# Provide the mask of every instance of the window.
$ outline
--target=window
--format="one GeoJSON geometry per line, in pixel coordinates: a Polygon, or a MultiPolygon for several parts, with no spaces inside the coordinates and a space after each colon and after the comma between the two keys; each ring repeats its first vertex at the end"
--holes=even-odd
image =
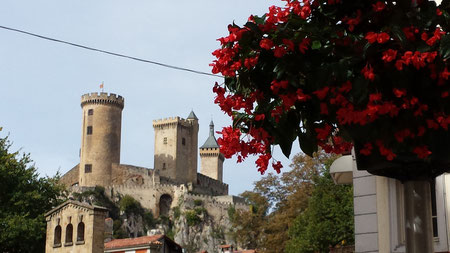
{"type": "Polygon", "coordinates": [[[436,197],[436,179],[435,179],[431,181],[430,185],[432,208],[432,221],[433,233],[433,237],[438,237],[438,227],[437,216],[436,197]]]}
{"type": "Polygon", "coordinates": [[[166,168],[166,163],[163,163],[162,169],[165,170],[166,168]]]}
{"type": "Polygon", "coordinates": [[[87,135],[92,135],[93,130],[92,126],[88,126],[87,129],[87,135]]]}
{"type": "Polygon", "coordinates": [[[60,225],[58,225],[55,227],[54,234],[54,247],[62,246],[61,245],[61,236],[62,230],[60,225]]]}
{"type": "Polygon", "coordinates": [[[186,143],[186,139],[184,138],[182,138],[182,145],[185,145],[186,143]]]}
{"type": "Polygon", "coordinates": [[[66,228],[65,247],[66,245],[68,246],[72,245],[73,241],[73,225],[69,223],[66,228]]]}
{"type": "Polygon", "coordinates": [[[77,242],[83,242],[84,240],[85,226],[83,222],[80,222],[77,227],[77,242]]]}
{"type": "Polygon", "coordinates": [[[91,173],[92,171],[92,164],[85,164],[85,173],[91,173]]]}
{"type": "Polygon", "coordinates": [[[167,144],[167,137],[164,137],[163,142],[163,144],[167,144]]]}
{"type": "Polygon", "coordinates": [[[89,109],[88,112],[89,117],[91,115],[93,115],[94,111],[93,109],[89,109]]]}

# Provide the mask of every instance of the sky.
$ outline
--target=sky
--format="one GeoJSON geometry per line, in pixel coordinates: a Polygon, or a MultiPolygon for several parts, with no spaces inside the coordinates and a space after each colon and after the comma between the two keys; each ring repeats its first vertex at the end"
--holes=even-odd
{"type": "MultiPolygon", "coordinates": [[[[1,137],[8,135],[13,144],[11,151],[20,150],[30,154],[41,176],[53,176],[58,171],[65,173],[80,161],[78,156],[81,140],[81,95],[91,92],[100,92],[99,86],[103,81],[105,91],[121,95],[126,99],[122,117],[121,163],[153,168],[154,134],[152,120],[176,116],[186,118],[192,109],[200,120],[199,147],[207,140],[210,120],[214,120],[216,132],[232,122],[213,102],[212,88],[215,82],[222,82],[221,78],[194,74],[112,56],[52,42],[5,30],[0,28],[0,117],[1,137]]],[[[210,0],[172,1],[150,0],[2,0],[0,11],[0,26],[6,26],[54,38],[127,55],[210,73],[212,68],[208,66],[214,59],[211,52],[220,47],[216,39],[227,35],[227,25],[233,22],[242,26],[251,14],[263,15],[271,4],[280,5],[280,1],[268,0],[234,0],[222,1],[210,0]]],[[[253,188],[253,182],[261,177],[254,164],[255,158],[237,165],[234,158],[224,162],[224,182],[229,184],[230,193],[235,195],[253,188]]],[[[279,149],[275,149],[274,155],[288,170],[290,161],[284,157],[279,149]]],[[[292,155],[301,151],[295,143],[292,155]]]]}

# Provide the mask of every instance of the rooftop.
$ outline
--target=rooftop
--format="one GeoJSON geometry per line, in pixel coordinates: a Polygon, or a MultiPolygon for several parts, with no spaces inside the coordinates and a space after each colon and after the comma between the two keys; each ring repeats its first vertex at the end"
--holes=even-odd
{"type": "Polygon", "coordinates": [[[136,246],[155,245],[162,244],[159,240],[165,236],[163,235],[154,235],[150,236],[146,236],[134,238],[119,239],[115,239],[108,242],[104,244],[105,249],[125,248],[126,247],[136,246]]]}

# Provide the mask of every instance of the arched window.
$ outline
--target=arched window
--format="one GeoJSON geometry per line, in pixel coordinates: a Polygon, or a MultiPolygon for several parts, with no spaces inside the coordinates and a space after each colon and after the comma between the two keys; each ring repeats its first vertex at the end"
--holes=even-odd
{"type": "Polygon", "coordinates": [[[84,241],[85,227],[85,226],[83,222],[80,222],[77,227],[77,242],[81,242],[84,241]]]}
{"type": "Polygon", "coordinates": [[[61,245],[61,236],[62,230],[60,225],[58,225],[55,227],[54,234],[54,245],[56,246],[61,245]]]}
{"type": "Polygon", "coordinates": [[[68,224],[66,228],[66,232],[65,243],[68,244],[73,243],[73,226],[72,224],[68,224]]]}

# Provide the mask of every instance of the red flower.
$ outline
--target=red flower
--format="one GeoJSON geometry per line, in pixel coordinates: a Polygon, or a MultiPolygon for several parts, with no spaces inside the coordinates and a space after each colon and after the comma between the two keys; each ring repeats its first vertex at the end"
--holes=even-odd
{"type": "Polygon", "coordinates": [[[272,163],[272,166],[277,173],[280,173],[281,169],[282,167],[283,169],[283,166],[280,161],[275,162],[277,163],[272,163]]]}
{"type": "Polygon", "coordinates": [[[380,101],[382,97],[382,94],[380,93],[372,93],[374,94],[370,94],[369,97],[369,101],[372,102],[380,101]]]}
{"type": "Polygon", "coordinates": [[[401,89],[393,88],[393,92],[395,96],[399,98],[405,95],[406,94],[406,90],[405,89],[401,89]]]}
{"type": "Polygon", "coordinates": [[[330,125],[326,124],[325,125],[323,128],[315,128],[315,130],[317,134],[316,138],[319,140],[327,140],[331,133],[332,127],[330,125]]]}
{"type": "Polygon", "coordinates": [[[259,114],[255,115],[255,121],[263,121],[265,118],[265,114],[259,114]]]}
{"type": "Polygon", "coordinates": [[[382,60],[386,62],[390,62],[396,59],[397,53],[397,51],[392,49],[388,49],[388,50],[383,52],[382,60]]]}
{"type": "Polygon", "coordinates": [[[311,42],[311,39],[309,38],[304,38],[300,44],[299,43],[299,48],[300,52],[304,54],[308,48],[311,42]]]}
{"type": "Polygon", "coordinates": [[[403,33],[404,31],[405,36],[408,40],[413,41],[415,40],[415,31],[414,27],[410,26],[412,27],[406,27],[402,28],[403,33]]]}
{"type": "Polygon", "coordinates": [[[370,44],[371,42],[371,44],[376,42],[377,40],[378,35],[376,33],[372,32],[368,32],[365,37],[365,39],[367,39],[370,44]]]}
{"type": "Polygon", "coordinates": [[[278,94],[278,93],[281,88],[286,89],[288,86],[289,82],[287,81],[281,81],[279,82],[275,80],[273,80],[271,84],[272,84],[270,88],[274,94],[278,94]]]}
{"type": "Polygon", "coordinates": [[[294,51],[295,47],[295,45],[293,41],[288,39],[283,39],[282,41],[284,45],[286,45],[288,51],[294,51]]]}
{"type": "Polygon", "coordinates": [[[381,44],[385,43],[386,42],[390,39],[390,37],[388,33],[382,32],[383,33],[379,33],[377,37],[377,42],[381,44]]]}
{"type": "Polygon", "coordinates": [[[320,114],[327,115],[329,114],[327,104],[325,103],[320,103],[320,114]]]}
{"type": "Polygon", "coordinates": [[[364,75],[365,79],[367,79],[371,81],[373,81],[375,78],[375,74],[373,72],[373,68],[368,64],[362,69],[361,73],[364,75]]]}
{"type": "Polygon", "coordinates": [[[419,158],[424,159],[428,157],[428,156],[432,154],[432,152],[427,149],[429,148],[425,145],[423,146],[418,146],[413,149],[413,151],[419,158]]]}
{"type": "Polygon", "coordinates": [[[373,9],[375,12],[379,12],[385,9],[386,6],[384,2],[379,1],[377,2],[375,3],[377,4],[372,4],[373,8],[373,9]]]}
{"type": "Polygon", "coordinates": [[[371,154],[373,147],[371,143],[365,143],[364,146],[364,148],[359,151],[360,153],[361,154],[367,156],[371,154]]]}
{"type": "Polygon", "coordinates": [[[441,16],[442,15],[442,11],[438,8],[436,10],[436,15],[441,16]]]}
{"type": "Polygon", "coordinates": [[[279,58],[283,57],[286,53],[286,49],[282,46],[276,46],[274,50],[273,49],[274,53],[274,56],[278,58],[279,58]]]}
{"type": "Polygon", "coordinates": [[[265,38],[266,39],[262,39],[260,42],[260,47],[267,50],[270,50],[274,45],[272,41],[272,40],[265,38]]]}
{"type": "Polygon", "coordinates": [[[314,94],[320,99],[318,100],[323,100],[326,96],[329,90],[329,87],[327,86],[319,90],[313,92],[313,94],[314,94]]]}

